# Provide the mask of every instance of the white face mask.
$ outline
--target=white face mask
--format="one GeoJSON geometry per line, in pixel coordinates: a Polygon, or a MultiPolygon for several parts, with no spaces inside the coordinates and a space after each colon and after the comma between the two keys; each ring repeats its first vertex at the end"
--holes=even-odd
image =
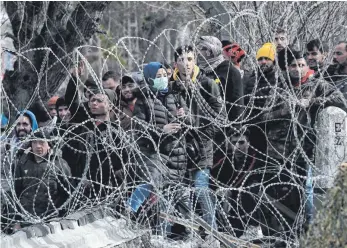
{"type": "Polygon", "coordinates": [[[156,78],[153,80],[154,84],[153,83],[153,88],[157,89],[158,91],[165,90],[167,89],[168,85],[168,78],[166,77],[162,77],[160,78],[156,78]]]}

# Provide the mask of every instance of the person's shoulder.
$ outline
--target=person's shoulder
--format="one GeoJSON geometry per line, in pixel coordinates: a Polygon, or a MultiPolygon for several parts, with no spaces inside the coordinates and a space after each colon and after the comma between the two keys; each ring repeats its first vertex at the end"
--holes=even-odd
{"type": "Polygon", "coordinates": [[[205,72],[201,70],[200,71],[197,77],[198,82],[203,86],[210,86],[214,84],[218,84],[219,83],[215,80],[207,76],[205,72]]]}
{"type": "Polygon", "coordinates": [[[71,172],[71,170],[66,160],[65,160],[60,156],[56,156],[54,162],[56,167],[57,167],[61,170],[66,174],[70,174],[71,172]]]}

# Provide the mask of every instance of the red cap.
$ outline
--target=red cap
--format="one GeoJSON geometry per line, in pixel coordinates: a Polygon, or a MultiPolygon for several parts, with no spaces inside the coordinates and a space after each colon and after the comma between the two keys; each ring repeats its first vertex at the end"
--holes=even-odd
{"type": "Polygon", "coordinates": [[[50,98],[48,102],[48,106],[56,105],[56,103],[59,97],[58,96],[54,96],[50,98]]]}

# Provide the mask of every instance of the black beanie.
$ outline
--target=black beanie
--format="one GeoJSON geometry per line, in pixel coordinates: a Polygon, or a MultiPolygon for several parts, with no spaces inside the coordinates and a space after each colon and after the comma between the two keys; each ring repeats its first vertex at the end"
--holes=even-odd
{"type": "Polygon", "coordinates": [[[231,41],[227,40],[223,40],[221,41],[222,45],[222,49],[223,48],[228,45],[231,45],[232,44],[231,41]]]}
{"type": "Polygon", "coordinates": [[[67,106],[69,105],[65,102],[65,98],[63,97],[61,97],[57,99],[56,104],[56,109],[58,112],[58,108],[61,106],[67,106]]]}
{"type": "Polygon", "coordinates": [[[42,140],[46,141],[49,145],[51,148],[53,145],[53,138],[51,136],[50,132],[48,128],[43,127],[43,128],[38,129],[31,135],[30,140],[31,142],[37,140],[42,140]]]}

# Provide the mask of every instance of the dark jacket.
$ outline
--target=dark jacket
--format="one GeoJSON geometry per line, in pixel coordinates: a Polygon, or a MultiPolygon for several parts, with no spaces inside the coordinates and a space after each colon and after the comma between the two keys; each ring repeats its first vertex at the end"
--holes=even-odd
{"type": "Polygon", "coordinates": [[[40,216],[42,217],[53,212],[54,208],[58,208],[65,202],[68,197],[66,190],[70,191],[69,184],[71,173],[66,161],[61,158],[57,158],[54,160],[53,156],[39,163],[36,162],[33,154],[23,154],[22,158],[19,161],[15,168],[15,188],[16,194],[23,208],[31,214],[35,216],[40,216]]]}
{"type": "Polygon", "coordinates": [[[308,157],[312,157],[312,150],[315,145],[315,139],[314,126],[317,115],[322,109],[331,106],[339,107],[346,110],[346,104],[343,95],[338,90],[325,80],[318,80],[312,77],[305,83],[293,89],[293,93],[288,89],[279,90],[276,95],[273,94],[273,102],[269,100],[267,105],[271,110],[262,116],[263,120],[267,122],[267,126],[268,150],[267,155],[278,160],[289,159],[293,158],[294,161],[303,160],[302,154],[302,150],[297,149],[301,147],[308,157]],[[302,99],[306,99],[312,95],[308,108],[303,108],[296,103],[302,99]],[[299,123],[292,121],[294,116],[299,123]],[[288,105],[288,103],[295,103],[295,105],[288,105]],[[293,99],[297,99],[295,102],[293,99]]]}
{"type": "Polygon", "coordinates": [[[156,98],[149,96],[145,99],[141,98],[136,101],[134,112],[134,117],[141,121],[149,124],[138,124],[136,129],[149,131],[147,137],[143,135],[138,141],[138,143],[142,151],[149,154],[156,153],[156,150],[159,148],[160,153],[168,156],[168,161],[166,165],[171,169],[178,170],[185,170],[187,166],[187,160],[185,146],[185,138],[181,132],[174,134],[168,134],[164,133],[163,128],[166,125],[170,123],[182,123],[182,128],[185,125],[192,125],[189,117],[178,118],[176,114],[179,108],[184,108],[185,113],[190,113],[184,101],[179,95],[175,95],[170,92],[163,94],[154,92],[157,96],[156,98]],[[150,140],[154,139],[155,144],[150,140]],[[158,148],[154,146],[158,144],[158,148]],[[149,125],[146,128],[145,125],[149,125]]]}
{"type": "Polygon", "coordinates": [[[134,109],[131,109],[130,105],[127,103],[121,100],[117,103],[116,107],[115,114],[116,117],[114,118],[120,121],[120,123],[121,127],[126,131],[132,130],[133,128],[134,123],[133,122],[133,113],[134,109]]]}
{"type": "Polygon", "coordinates": [[[223,102],[220,93],[220,89],[217,83],[208,77],[196,66],[195,66],[191,82],[192,80],[193,87],[189,88],[180,80],[178,70],[176,69],[173,75],[173,81],[171,87],[173,91],[179,93],[183,98],[189,110],[189,114],[195,119],[195,123],[194,127],[198,127],[193,130],[198,134],[194,136],[199,138],[200,152],[201,158],[198,167],[202,169],[210,167],[213,165],[213,139],[215,138],[215,134],[221,130],[219,125],[226,122],[226,116],[225,109],[223,106],[223,102]]]}
{"type": "Polygon", "coordinates": [[[246,113],[243,117],[247,119],[252,123],[256,123],[260,121],[261,117],[260,114],[264,111],[260,108],[263,108],[267,99],[272,98],[270,91],[276,84],[279,85],[282,83],[276,77],[276,71],[274,67],[273,69],[263,74],[258,68],[258,72],[254,72],[249,76],[244,78],[244,89],[245,99],[246,113]]]}
{"type": "Polygon", "coordinates": [[[343,74],[336,66],[329,66],[327,70],[324,75],[324,79],[336,86],[336,88],[340,90],[346,99],[347,99],[347,74],[343,74]]]}
{"type": "Polygon", "coordinates": [[[224,61],[219,65],[210,73],[205,75],[214,80],[219,84],[221,92],[221,96],[224,101],[225,97],[226,109],[227,114],[228,112],[228,117],[230,121],[235,121],[242,114],[243,108],[237,106],[233,106],[233,104],[244,105],[243,92],[243,88],[241,76],[240,71],[229,61],[224,61]]]}
{"type": "Polygon", "coordinates": [[[77,86],[78,79],[76,77],[72,76],[71,77],[68,83],[65,94],[65,102],[67,103],[71,113],[72,118],[70,122],[71,123],[81,123],[91,117],[89,109],[88,102],[79,103],[79,95],[78,91],[77,86]]]}
{"type": "Polygon", "coordinates": [[[244,186],[248,186],[255,182],[260,182],[262,178],[262,174],[265,174],[264,167],[264,162],[266,158],[262,155],[257,153],[253,149],[249,148],[248,153],[246,158],[236,159],[235,154],[232,150],[230,150],[224,160],[223,160],[218,164],[215,165],[211,173],[211,174],[221,185],[229,187],[229,186],[236,187],[244,186]]]}
{"type": "Polygon", "coordinates": [[[121,177],[120,172],[124,170],[124,167],[128,159],[127,147],[129,147],[129,143],[126,137],[120,128],[119,123],[107,122],[96,123],[94,120],[88,120],[83,127],[82,125],[76,132],[76,134],[79,138],[77,152],[81,154],[75,162],[78,167],[76,173],[79,177],[88,181],[90,186],[88,190],[92,193],[91,197],[104,196],[111,193],[113,189],[105,187],[106,186],[116,187],[118,184],[121,177]]]}
{"type": "Polygon", "coordinates": [[[195,65],[194,74],[192,80],[193,84],[195,84],[197,91],[193,91],[192,89],[188,89],[180,80],[178,70],[175,70],[173,77],[174,82],[172,83],[171,87],[174,92],[178,92],[183,98],[187,105],[191,115],[195,118],[195,125],[200,128],[199,131],[203,132],[209,137],[204,139],[213,139],[214,135],[214,129],[213,125],[217,123],[211,123],[211,119],[214,119],[215,122],[221,121],[221,122],[225,121],[226,114],[223,105],[219,87],[217,83],[208,77],[195,65]]]}
{"type": "Polygon", "coordinates": [[[85,155],[85,154],[80,151],[80,147],[83,147],[83,144],[85,144],[85,140],[80,135],[84,131],[84,126],[81,126],[64,123],[65,124],[59,124],[53,132],[53,136],[56,136],[57,141],[56,142],[58,148],[56,152],[60,152],[62,157],[67,163],[71,169],[71,173],[73,177],[81,177],[81,171],[83,170],[84,166],[77,162],[85,155]]]}

